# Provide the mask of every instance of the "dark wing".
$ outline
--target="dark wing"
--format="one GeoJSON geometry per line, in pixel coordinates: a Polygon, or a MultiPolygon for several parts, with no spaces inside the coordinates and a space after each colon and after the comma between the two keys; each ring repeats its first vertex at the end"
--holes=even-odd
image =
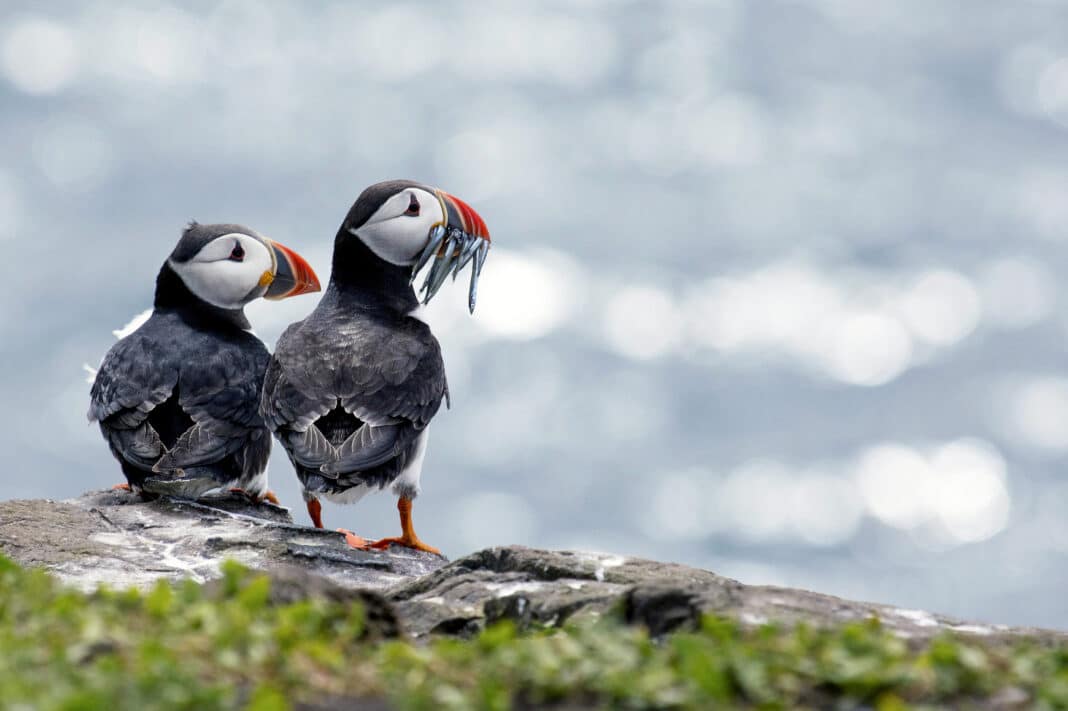
{"type": "Polygon", "coordinates": [[[378,339],[367,339],[359,351],[363,357],[354,363],[352,380],[356,386],[355,390],[340,400],[343,408],[367,423],[349,437],[338,449],[338,460],[322,469],[325,474],[360,471],[383,464],[407,449],[435,415],[447,393],[447,384],[439,344],[425,324],[414,319],[406,319],[402,327],[380,334],[378,339]]]}
{"type": "Polygon", "coordinates": [[[424,428],[436,413],[447,390],[446,378],[439,344],[425,323],[408,317],[396,328],[384,328],[377,324],[367,329],[372,333],[359,341],[347,363],[349,375],[347,392],[340,395],[341,406],[365,422],[389,424],[398,419],[409,422],[418,429],[424,428]]]}
{"type": "Polygon", "coordinates": [[[321,382],[322,376],[306,377],[319,369],[333,369],[329,362],[329,355],[316,350],[316,343],[304,345],[301,330],[302,322],[297,322],[288,326],[277,341],[275,355],[270,358],[265,377],[260,410],[268,428],[274,433],[284,429],[303,432],[320,417],[330,411],[336,403],[336,398],[330,385],[321,382]]]}
{"type": "Polygon", "coordinates": [[[166,450],[157,432],[148,421],[151,411],[170,397],[178,381],[178,368],[164,348],[152,340],[135,333],[114,345],[105,357],[91,388],[88,420],[99,422],[101,429],[115,453],[133,465],[149,470],[166,450]]]}
{"type": "Polygon", "coordinates": [[[297,463],[335,477],[340,473],[371,468],[392,459],[409,446],[433,417],[447,391],[444,369],[439,345],[425,324],[414,319],[389,322],[363,318],[326,328],[321,324],[307,321],[290,326],[280,339],[266,376],[262,409],[266,421],[297,463]],[[364,423],[336,448],[312,423],[338,406],[364,423]]]}
{"type": "Polygon", "coordinates": [[[242,449],[251,440],[263,436],[263,422],[259,414],[259,400],[269,356],[263,344],[250,334],[242,334],[240,341],[226,340],[201,335],[194,365],[183,367],[179,380],[179,404],[195,423],[180,436],[171,449],[156,465],[157,470],[184,468],[214,463],[242,449]]]}
{"type": "Polygon", "coordinates": [[[266,425],[278,438],[293,460],[302,466],[317,469],[336,458],[336,450],[313,423],[332,409],[337,401],[332,389],[312,378],[295,378],[291,373],[305,374],[320,368],[330,368],[324,353],[317,350],[315,344],[306,344],[301,332],[302,322],[296,322],[287,327],[277,341],[275,353],[270,359],[265,376],[261,399],[260,410],[266,425]]]}

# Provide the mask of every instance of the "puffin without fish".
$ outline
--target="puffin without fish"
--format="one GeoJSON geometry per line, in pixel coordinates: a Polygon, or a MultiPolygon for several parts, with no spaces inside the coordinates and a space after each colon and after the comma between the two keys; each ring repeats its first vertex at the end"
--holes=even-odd
{"type": "Polygon", "coordinates": [[[491,243],[485,222],[464,202],[440,190],[416,182],[403,180],[378,183],[364,190],[348,212],[335,238],[331,279],[317,308],[306,318],[289,326],[279,339],[265,377],[262,410],[266,423],[286,450],[298,476],[313,525],[322,528],[320,496],[339,503],[354,503],[369,493],[390,486],[397,497],[403,535],[370,542],[342,529],[351,547],[383,549],[393,543],[438,554],[439,550],[420,541],[411,523],[412,500],[418,495],[429,424],[448,392],[440,346],[427,325],[414,314],[421,305],[412,284],[418,271],[430,263],[422,289],[424,304],[431,299],[448,276],[471,264],[469,308],[474,311],[478,279],[491,243]]]}
{"type": "Polygon", "coordinates": [[[98,422],[104,437],[126,476],[127,484],[117,486],[146,495],[166,493],[195,497],[215,489],[232,488],[257,501],[264,497],[278,503],[267,487],[265,471],[270,451],[270,436],[258,411],[263,379],[270,355],[262,342],[251,333],[242,307],[257,298],[279,299],[320,290],[318,279],[306,261],[290,249],[243,226],[230,224],[203,225],[191,222],[158,274],[152,314],[141,326],[114,345],[106,355],[92,385],[88,420],[98,422]]]}

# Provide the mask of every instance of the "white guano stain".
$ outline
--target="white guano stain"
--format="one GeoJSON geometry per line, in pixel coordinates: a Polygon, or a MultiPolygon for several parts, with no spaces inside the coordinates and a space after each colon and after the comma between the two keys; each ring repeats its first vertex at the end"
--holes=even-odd
{"type": "Polygon", "coordinates": [[[954,631],[969,634],[982,635],[984,636],[993,634],[993,630],[989,627],[981,625],[969,624],[962,624],[958,625],[950,625],[949,628],[954,631]]]}
{"type": "Polygon", "coordinates": [[[625,557],[613,554],[601,553],[582,553],[577,556],[580,561],[592,563],[595,567],[594,572],[595,579],[599,582],[604,582],[606,570],[624,565],[627,562],[625,557]]]}
{"type": "Polygon", "coordinates": [[[917,626],[924,627],[933,627],[941,625],[930,613],[922,610],[895,608],[889,611],[895,615],[911,622],[917,626]]]}
{"type": "Polygon", "coordinates": [[[485,588],[495,594],[495,597],[500,598],[523,592],[537,592],[545,587],[545,583],[531,581],[529,582],[520,581],[522,582],[502,583],[486,583],[485,588]]]}
{"type": "Polygon", "coordinates": [[[768,619],[762,615],[749,612],[743,612],[739,615],[739,619],[745,624],[757,626],[758,625],[762,625],[767,623],[768,619]]]}

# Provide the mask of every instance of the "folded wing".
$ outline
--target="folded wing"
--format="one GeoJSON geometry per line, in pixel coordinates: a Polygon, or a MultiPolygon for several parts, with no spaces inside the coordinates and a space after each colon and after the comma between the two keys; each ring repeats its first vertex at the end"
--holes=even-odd
{"type": "Polygon", "coordinates": [[[267,371],[261,409],[265,420],[296,463],[334,480],[341,475],[368,470],[390,461],[411,445],[433,417],[448,391],[439,346],[424,323],[408,318],[403,324],[381,325],[374,323],[359,323],[359,330],[340,333],[325,331],[314,324],[296,323],[283,333],[267,371]],[[351,415],[349,426],[340,430],[336,425],[338,411],[351,415]]]}

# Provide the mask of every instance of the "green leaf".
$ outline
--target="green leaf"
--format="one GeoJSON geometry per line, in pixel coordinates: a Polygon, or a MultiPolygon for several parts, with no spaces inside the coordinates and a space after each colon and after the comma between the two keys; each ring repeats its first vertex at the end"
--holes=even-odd
{"type": "Polygon", "coordinates": [[[269,685],[263,685],[258,687],[252,695],[246,708],[249,711],[288,711],[292,708],[290,704],[283,694],[278,690],[269,685]]]}

